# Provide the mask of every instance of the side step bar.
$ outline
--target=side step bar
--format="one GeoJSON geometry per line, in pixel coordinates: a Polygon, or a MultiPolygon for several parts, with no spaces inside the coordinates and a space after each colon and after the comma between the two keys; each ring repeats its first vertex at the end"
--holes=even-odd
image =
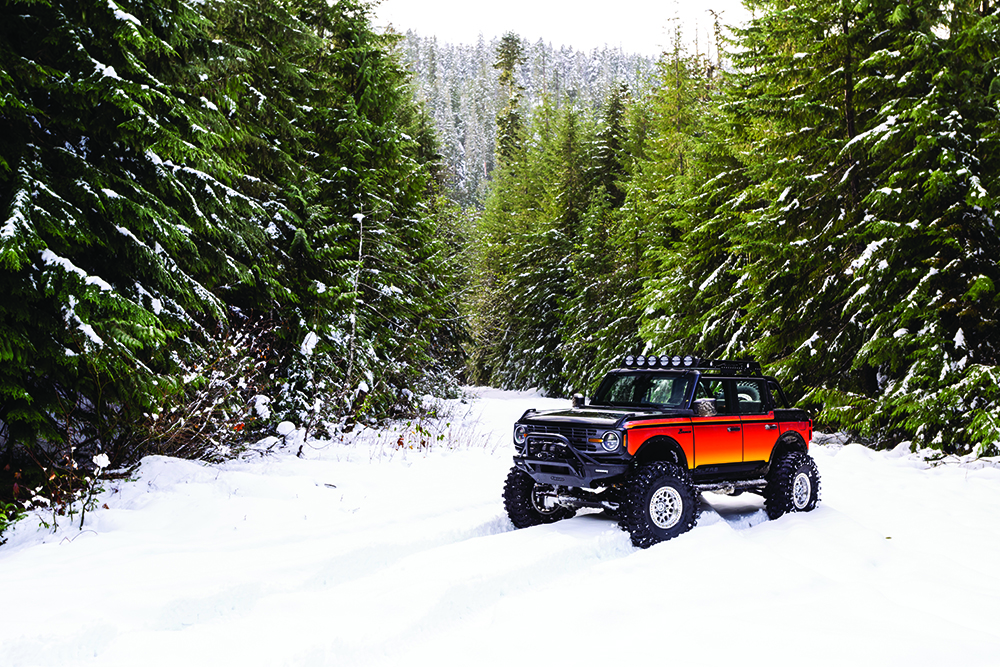
{"type": "Polygon", "coordinates": [[[731,495],[738,491],[761,491],[767,486],[767,479],[762,478],[753,480],[741,480],[722,482],[717,482],[698,484],[693,485],[699,491],[708,491],[727,495],[731,495]]]}

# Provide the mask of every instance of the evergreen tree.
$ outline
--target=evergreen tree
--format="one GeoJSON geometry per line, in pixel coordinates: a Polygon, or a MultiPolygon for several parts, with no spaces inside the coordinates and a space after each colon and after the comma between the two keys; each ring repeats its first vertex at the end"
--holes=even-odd
{"type": "Polygon", "coordinates": [[[450,284],[427,200],[431,193],[431,164],[438,159],[437,146],[422,115],[414,109],[406,74],[394,52],[394,37],[377,35],[370,24],[369,7],[362,2],[344,0],[332,6],[319,0],[300,4],[299,19],[323,38],[326,46],[305,69],[327,75],[317,90],[330,96],[307,126],[314,154],[315,188],[303,224],[316,257],[313,295],[320,305],[298,320],[299,341],[315,334],[318,345],[291,366],[286,391],[297,393],[298,420],[314,420],[320,399],[331,391],[342,399],[341,405],[325,406],[324,422],[345,411],[381,414],[398,409],[411,409],[410,403],[435,377],[424,373],[430,367],[440,369],[445,359],[431,357],[432,343],[443,335],[454,340],[454,301],[444,294],[450,284]]]}
{"type": "MultiPolygon", "coordinates": [[[[746,300],[742,321],[743,339],[757,357],[772,364],[771,371],[783,378],[796,395],[826,378],[844,374],[860,333],[855,322],[843,317],[847,235],[866,217],[860,203],[872,175],[864,157],[852,149],[852,140],[870,124],[879,100],[860,97],[856,85],[859,63],[884,48],[888,33],[883,8],[872,3],[858,12],[851,4],[826,5],[818,3],[771,12],[743,35],[748,52],[767,56],[747,56],[758,66],[746,83],[752,93],[748,102],[758,138],[751,146],[756,159],[748,165],[754,184],[746,189],[744,221],[731,236],[744,262],[738,269],[746,300]]],[[[865,372],[843,378],[843,382],[865,383],[865,372]]]]}
{"type": "Polygon", "coordinates": [[[621,208],[625,200],[625,191],[623,190],[625,137],[626,105],[629,99],[628,86],[624,82],[609,95],[603,110],[602,126],[598,133],[592,157],[593,165],[590,176],[595,186],[604,188],[612,208],[621,208]]]}
{"type": "Polygon", "coordinates": [[[183,5],[172,12],[161,3],[60,2],[31,3],[6,1],[0,16],[0,46],[3,62],[0,152],[0,203],[5,221],[0,232],[0,278],[6,295],[0,308],[3,369],[0,373],[0,416],[15,441],[49,440],[93,443],[121,438],[143,411],[153,411],[165,395],[177,390],[177,354],[195,354],[229,314],[219,293],[227,287],[255,280],[250,265],[265,248],[258,224],[264,214],[259,204],[235,190],[241,175],[214,152],[225,138],[205,129],[226,121],[210,101],[171,87],[177,49],[205,38],[200,18],[183,5]]]}
{"type": "Polygon", "coordinates": [[[524,59],[519,37],[509,32],[498,46],[493,68],[498,70],[506,101],[497,118],[498,136],[496,146],[497,169],[483,215],[479,218],[474,238],[478,250],[474,261],[476,282],[472,295],[470,323],[475,346],[471,357],[473,380],[487,383],[494,381],[498,374],[497,364],[511,363],[506,358],[507,348],[499,341],[514,331],[509,322],[516,308],[506,287],[513,254],[517,252],[515,241],[531,224],[525,221],[527,212],[533,208],[530,189],[540,187],[527,171],[527,151],[523,140],[524,130],[519,109],[520,89],[516,81],[515,70],[524,59]]]}
{"type": "MultiPolygon", "coordinates": [[[[443,44],[434,38],[422,38],[409,31],[405,37],[404,58],[417,77],[417,97],[431,109],[442,145],[442,154],[448,174],[447,193],[463,206],[482,208],[485,201],[485,187],[494,170],[498,117],[510,98],[509,83],[500,85],[500,69],[493,67],[500,59],[497,53],[503,42],[502,38],[487,42],[482,38],[474,45],[443,44]]],[[[532,44],[519,40],[524,63],[511,66],[513,84],[519,94],[518,113],[522,124],[528,121],[527,111],[547,99],[557,107],[572,105],[581,109],[596,110],[622,81],[634,91],[646,91],[654,62],[645,56],[624,53],[620,50],[605,49],[584,53],[565,48],[557,50],[542,40],[532,44]]],[[[506,52],[518,47],[508,38],[506,52]]]]}
{"type": "Polygon", "coordinates": [[[506,33],[502,38],[497,48],[497,59],[493,67],[499,71],[499,84],[506,98],[506,103],[497,116],[497,145],[496,149],[498,160],[510,163],[519,152],[519,146],[523,141],[524,120],[521,112],[522,88],[517,81],[517,69],[527,61],[520,38],[515,33],[506,33]]]}
{"type": "Polygon", "coordinates": [[[544,188],[529,208],[529,224],[516,239],[513,247],[508,292],[512,307],[508,323],[497,343],[498,360],[495,378],[506,386],[524,388],[536,386],[558,396],[567,392],[562,345],[564,337],[563,315],[566,301],[569,297],[571,255],[582,213],[587,200],[585,177],[585,144],[577,114],[571,108],[552,118],[543,110],[535,115],[532,121],[540,126],[532,134],[543,138],[528,155],[530,173],[544,188]]]}
{"type": "MultiPolygon", "coordinates": [[[[982,17],[983,7],[868,2],[863,4],[762,4],[756,19],[738,34],[737,70],[727,75],[721,115],[711,115],[697,147],[699,187],[684,187],[665,198],[680,203],[673,211],[679,242],[658,253],[662,275],[648,282],[644,299],[650,318],[643,333],[658,348],[673,341],[699,345],[708,353],[737,356],[745,351],[761,359],[809,404],[821,408],[820,422],[860,431],[885,444],[906,438],[951,451],[968,451],[974,443],[996,443],[995,351],[983,333],[995,329],[995,266],[984,260],[997,240],[992,230],[993,137],[997,110],[989,96],[996,48],[992,16],[982,17]]],[[[635,187],[641,195],[652,189],[643,182],[635,187]]]]}
{"type": "Polygon", "coordinates": [[[270,379],[282,388],[273,413],[307,423],[331,422],[347,411],[382,415],[411,407],[411,397],[448,375],[458,360],[453,240],[445,207],[432,207],[438,150],[428,121],[413,103],[405,72],[393,51],[395,39],[372,31],[369,4],[358,0],[288,2],[284,0],[209,1],[193,5],[158,2],[11,2],[0,13],[0,118],[5,131],[0,139],[0,280],[7,295],[0,308],[0,386],[0,420],[14,442],[102,442],[175,439],[184,414],[165,427],[154,424],[164,407],[188,402],[199,423],[209,423],[228,395],[246,401],[244,381],[211,368],[237,337],[230,326],[266,321],[274,337],[241,353],[255,373],[268,362],[270,379]]]}
{"type": "Polygon", "coordinates": [[[659,64],[660,86],[650,101],[650,135],[629,190],[628,211],[634,220],[633,262],[645,279],[639,301],[642,311],[640,334],[654,352],[698,353],[704,356],[734,354],[726,345],[739,340],[739,292],[734,274],[738,257],[730,252],[730,230],[740,225],[740,216],[728,207],[739,198],[748,181],[743,161],[748,150],[745,137],[740,136],[740,123],[719,111],[727,101],[716,72],[706,58],[688,53],[677,31],[670,51],[662,56],[659,64]]]}
{"type": "Polygon", "coordinates": [[[874,369],[874,384],[860,392],[832,381],[827,383],[825,416],[839,426],[855,428],[882,441],[913,439],[917,445],[964,452],[1000,441],[1000,393],[996,381],[998,353],[996,338],[1000,302],[995,289],[998,279],[996,217],[997,157],[997,105],[991,94],[1000,35],[994,16],[981,17],[981,8],[968,3],[943,4],[930,2],[898,6],[891,16],[891,43],[862,62],[862,89],[882,102],[870,129],[859,135],[853,145],[867,157],[874,175],[863,201],[866,220],[852,231],[853,258],[846,272],[851,278],[844,314],[863,328],[863,342],[853,360],[852,369],[874,369]]]}
{"type": "Polygon", "coordinates": [[[622,84],[607,100],[601,124],[591,151],[588,189],[589,199],[587,208],[580,217],[571,262],[571,275],[564,303],[562,349],[569,389],[585,393],[593,391],[594,385],[608,369],[619,363],[624,352],[638,344],[638,313],[636,297],[642,283],[642,276],[635,258],[633,218],[623,209],[632,156],[637,150],[628,148],[627,106],[629,99],[627,87],[622,84]]]}
{"type": "Polygon", "coordinates": [[[857,340],[857,328],[839,316],[843,305],[844,232],[863,216],[856,206],[867,173],[865,164],[851,150],[842,150],[871,118],[869,100],[858,100],[854,88],[858,62],[884,38],[876,8],[858,16],[847,6],[810,3],[786,7],[765,4],[759,17],[738,34],[740,49],[732,56],[739,69],[725,78],[727,99],[717,120],[711,113],[699,150],[699,172],[681,210],[690,222],[682,223],[681,242],[661,259],[673,272],[647,286],[646,306],[664,308],[667,316],[643,329],[655,342],[665,334],[711,354],[740,357],[748,352],[769,363],[796,396],[821,378],[842,372],[844,356],[819,352],[849,349],[857,340]]]}

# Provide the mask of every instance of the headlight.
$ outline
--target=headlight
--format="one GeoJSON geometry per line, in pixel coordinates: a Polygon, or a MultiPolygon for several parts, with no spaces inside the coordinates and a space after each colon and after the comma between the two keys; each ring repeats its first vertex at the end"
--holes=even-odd
{"type": "Polygon", "coordinates": [[[616,431],[608,431],[603,435],[602,445],[605,450],[609,452],[617,451],[621,444],[621,435],[616,431]]]}
{"type": "Polygon", "coordinates": [[[526,439],[527,431],[527,427],[521,424],[518,424],[514,426],[513,438],[515,445],[519,447],[524,445],[526,439]]]}

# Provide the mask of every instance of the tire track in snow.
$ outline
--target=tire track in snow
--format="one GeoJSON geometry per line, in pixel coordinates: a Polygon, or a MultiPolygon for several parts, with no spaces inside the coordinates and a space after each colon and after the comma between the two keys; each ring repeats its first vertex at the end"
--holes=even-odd
{"type": "MultiPolygon", "coordinates": [[[[336,656],[338,664],[372,664],[373,647],[390,662],[406,655],[414,644],[425,643],[454,625],[470,622],[485,615],[502,599],[541,586],[571,580],[596,564],[626,557],[635,552],[626,533],[618,530],[617,523],[599,515],[583,515],[567,521],[520,530],[468,537],[417,551],[371,572],[366,576],[330,587],[322,594],[332,599],[364,600],[345,613],[334,612],[324,620],[339,629],[326,647],[327,656],[336,656]],[[377,619],[375,628],[356,619],[377,619]]],[[[509,526],[505,516],[496,520],[509,526]]]]}

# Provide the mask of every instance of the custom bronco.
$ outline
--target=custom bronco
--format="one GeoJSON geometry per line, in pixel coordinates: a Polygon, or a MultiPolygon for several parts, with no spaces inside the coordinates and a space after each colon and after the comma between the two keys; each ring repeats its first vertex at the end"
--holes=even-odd
{"type": "Polygon", "coordinates": [[[514,425],[513,436],[516,454],[504,488],[504,505],[511,520],[518,529],[571,517],[580,508],[600,508],[618,519],[635,546],[644,548],[692,529],[698,518],[703,490],[732,495],[748,491],[763,495],[766,512],[772,520],[787,512],[812,510],[819,500],[819,471],[807,451],[812,437],[812,418],[803,410],[791,408],[775,378],[763,376],[758,362],[639,355],[625,357],[624,366],[607,374],[589,404],[576,395],[571,409],[526,411],[514,425]]]}

